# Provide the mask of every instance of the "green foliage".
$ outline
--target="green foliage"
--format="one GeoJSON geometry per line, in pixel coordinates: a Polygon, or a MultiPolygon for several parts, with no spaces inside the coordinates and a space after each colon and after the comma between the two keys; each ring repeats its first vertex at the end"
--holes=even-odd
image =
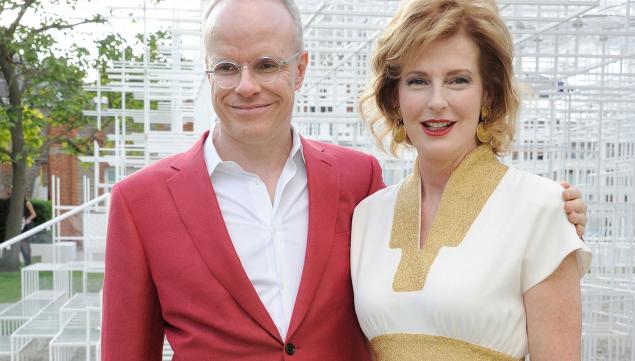
{"type": "Polygon", "coordinates": [[[51,202],[47,200],[37,200],[33,199],[31,202],[36,213],[36,217],[33,222],[34,222],[35,226],[39,225],[51,219],[52,218],[51,209],[51,202]]]}
{"type": "Polygon", "coordinates": [[[35,158],[39,156],[42,147],[44,143],[42,136],[42,128],[46,126],[46,118],[40,110],[23,107],[22,111],[23,133],[25,144],[24,155],[25,153],[27,166],[32,166],[35,158]]]}
{"type": "MultiPolygon", "coordinates": [[[[11,139],[11,135],[10,131],[9,120],[6,107],[0,107],[0,149],[10,149],[11,139]]],[[[11,159],[10,158],[10,153],[0,152],[0,163],[9,163],[11,159]]]]}

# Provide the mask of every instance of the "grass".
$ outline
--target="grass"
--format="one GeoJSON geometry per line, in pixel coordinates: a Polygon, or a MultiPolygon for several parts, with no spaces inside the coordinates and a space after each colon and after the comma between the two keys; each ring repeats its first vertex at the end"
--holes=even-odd
{"type": "Polygon", "coordinates": [[[20,299],[21,288],[20,281],[20,272],[10,272],[2,271],[0,274],[0,303],[10,303],[15,302],[20,299]]]}
{"type": "MultiPolygon", "coordinates": [[[[13,303],[19,301],[21,297],[21,271],[11,272],[2,271],[0,274],[0,303],[13,303]]],[[[101,289],[101,285],[103,281],[103,274],[91,273],[88,276],[88,292],[97,292],[101,289]]],[[[53,277],[52,272],[40,272],[40,289],[52,289],[53,281],[53,277]]],[[[82,291],[82,272],[76,271],[73,274],[73,293],[82,291]]]]}

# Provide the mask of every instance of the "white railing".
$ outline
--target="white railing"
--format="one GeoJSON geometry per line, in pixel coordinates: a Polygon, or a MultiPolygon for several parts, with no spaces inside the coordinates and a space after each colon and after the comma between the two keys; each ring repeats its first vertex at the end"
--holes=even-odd
{"type": "Polygon", "coordinates": [[[37,226],[30,230],[20,234],[0,244],[0,250],[6,249],[19,242],[44,230],[56,225],[65,220],[99,203],[108,199],[111,193],[106,193],[94,199],[76,207],[63,214],[37,226]]]}

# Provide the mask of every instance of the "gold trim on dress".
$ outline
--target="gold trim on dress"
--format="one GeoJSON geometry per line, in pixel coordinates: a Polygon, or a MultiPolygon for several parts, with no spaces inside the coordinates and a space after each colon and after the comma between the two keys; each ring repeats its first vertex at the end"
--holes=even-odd
{"type": "Polygon", "coordinates": [[[446,337],[421,334],[395,333],[377,336],[370,341],[371,348],[375,355],[377,361],[520,361],[513,357],[497,351],[464,341],[446,337]]]}
{"type": "Polygon", "coordinates": [[[458,246],[490,196],[506,172],[508,167],[499,163],[489,144],[479,146],[467,155],[451,175],[444,190],[431,228],[422,248],[420,248],[421,180],[417,162],[411,175],[406,178],[400,187],[396,202],[391,234],[390,248],[402,249],[402,256],[393,280],[393,291],[398,292],[411,292],[423,289],[430,268],[441,247],[454,247],[458,246]]]}

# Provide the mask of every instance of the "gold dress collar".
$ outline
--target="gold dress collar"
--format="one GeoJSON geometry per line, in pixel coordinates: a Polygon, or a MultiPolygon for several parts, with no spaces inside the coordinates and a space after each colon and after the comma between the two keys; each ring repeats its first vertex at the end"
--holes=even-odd
{"type": "Polygon", "coordinates": [[[409,292],[422,290],[431,266],[441,247],[455,247],[459,245],[486,202],[506,172],[508,168],[499,162],[489,145],[480,145],[466,156],[449,178],[441,197],[440,203],[431,228],[422,248],[420,248],[421,182],[418,161],[412,173],[403,181],[397,196],[391,234],[390,248],[402,250],[402,256],[393,281],[393,292],[409,292]]]}

